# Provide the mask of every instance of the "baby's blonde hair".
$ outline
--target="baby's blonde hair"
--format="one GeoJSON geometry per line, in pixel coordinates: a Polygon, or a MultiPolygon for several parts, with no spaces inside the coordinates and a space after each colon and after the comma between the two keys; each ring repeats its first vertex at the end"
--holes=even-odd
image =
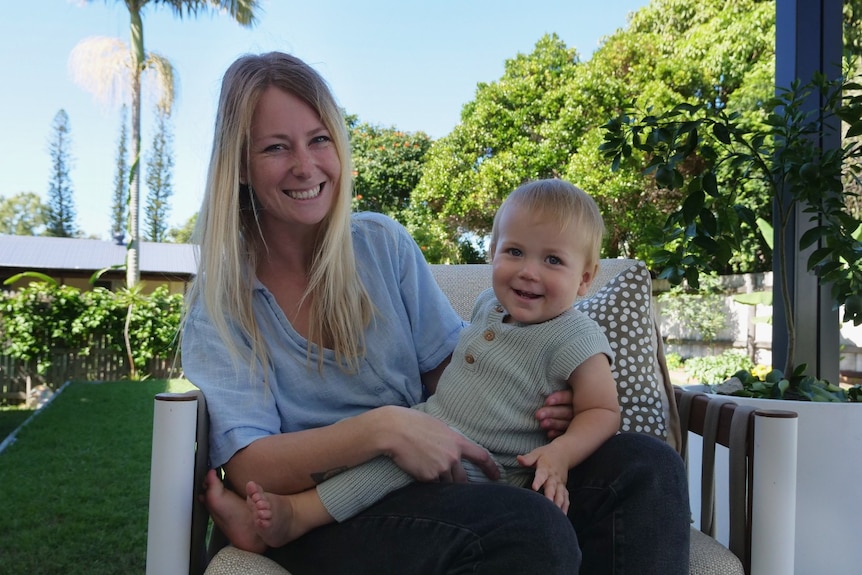
{"type": "Polygon", "coordinates": [[[544,179],[531,181],[521,185],[506,198],[494,218],[490,242],[490,255],[494,255],[499,237],[499,223],[504,212],[514,205],[547,218],[562,230],[573,225],[577,231],[580,248],[586,256],[585,267],[590,268],[598,264],[605,230],[604,222],[598,207],[593,198],[583,190],[566,181],[559,179],[544,179]]]}

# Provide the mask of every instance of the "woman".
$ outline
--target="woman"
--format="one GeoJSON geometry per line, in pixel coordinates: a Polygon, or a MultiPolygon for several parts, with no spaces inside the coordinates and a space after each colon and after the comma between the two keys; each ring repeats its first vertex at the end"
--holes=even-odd
{"type": "MultiPolygon", "coordinates": [[[[578,573],[595,572],[682,573],[687,571],[688,509],[684,473],[676,453],[659,441],[636,435],[618,435],[572,472],[570,524],[560,510],[539,494],[507,485],[465,485],[461,458],[468,459],[492,476],[496,472],[487,452],[429,415],[407,408],[432,393],[463,326],[434,281],[415,242],[400,225],[380,214],[350,214],[351,170],[346,128],[333,96],[320,76],[302,61],[282,53],[240,57],[228,70],[223,80],[207,186],[196,233],[201,248],[198,275],[189,293],[182,348],[185,374],[206,394],[211,420],[211,464],[225,469],[229,483],[240,490],[251,480],[273,493],[297,493],[344,469],[385,454],[417,480],[346,522],[321,528],[269,554],[295,573],[578,573]],[[657,543],[657,525],[666,533],[657,543]]],[[[237,498],[210,473],[206,500],[217,524],[228,530],[234,521],[237,498]]],[[[555,394],[537,414],[552,436],[565,429],[571,417],[570,396],[555,394]]]]}

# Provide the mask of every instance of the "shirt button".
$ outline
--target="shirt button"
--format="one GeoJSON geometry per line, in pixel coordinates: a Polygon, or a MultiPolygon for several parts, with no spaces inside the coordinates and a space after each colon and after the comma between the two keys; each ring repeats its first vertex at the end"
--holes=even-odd
{"type": "Polygon", "coordinates": [[[489,329],[484,332],[484,338],[486,341],[490,341],[494,340],[495,336],[494,332],[493,331],[489,329]]]}
{"type": "Polygon", "coordinates": [[[494,309],[495,309],[496,312],[501,313],[503,312],[503,308],[500,304],[496,305],[494,309]]]}
{"type": "Polygon", "coordinates": [[[471,354],[467,354],[464,359],[466,363],[471,364],[473,364],[475,361],[475,357],[471,354]]]}

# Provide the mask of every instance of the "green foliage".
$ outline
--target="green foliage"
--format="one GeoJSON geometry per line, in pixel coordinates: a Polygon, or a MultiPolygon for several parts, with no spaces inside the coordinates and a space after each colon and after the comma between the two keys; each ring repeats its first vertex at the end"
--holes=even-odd
{"type": "Polygon", "coordinates": [[[724,304],[724,296],[718,292],[720,286],[714,276],[711,281],[705,282],[701,289],[689,291],[681,285],[675,286],[668,291],[661,294],[657,298],[661,305],[662,315],[679,324],[682,328],[695,331],[706,344],[715,341],[719,332],[727,326],[728,320],[728,313],[724,304]]]}
{"type": "Polygon", "coordinates": [[[734,396],[821,402],[857,402],[862,401],[862,387],[857,385],[849,389],[845,389],[828,381],[805,375],[806,364],[797,367],[789,377],[785,377],[782,371],[776,369],[769,372],[762,378],[753,374],[750,368],[743,368],[732,376],[742,385],[742,389],[730,394],[734,396]]]}
{"type": "Polygon", "coordinates": [[[32,192],[22,192],[7,198],[0,197],[0,234],[19,235],[39,235],[45,226],[47,208],[42,202],[40,196],[32,192]]]}
{"type": "Polygon", "coordinates": [[[157,106],[155,111],[156,121],[156,131],[153,137],[152,148],[147,159],[146,183],[148,188],[147,201],[145,211],[145,219],[146,239],[153,242],[163,242],[166,236],[168,224],[168,216],[170,212],[170,199],[173,194],[173,171],[174,163],[172,146],[173,142],[173,136],[170,125],[170,112],[161,107],[157,106]]]}
{"type": "MultiPolygon", "coordinates": [[[[667,215],[677,208],[683,193],[664,190],[642,175],[643,155],[638,150],[620,162],[616,172],[609,171],[607,161],[597,150],[602,138],[601,125],[619,113],[621,104],[637,97],[657,110],[668,110],[678,101],[720,101],[726,110],[750,110],[774,92],[774,2],[759,0],[736,0],[730,7],[725,0],[704,0],[694,3],[681,0],[655,0],[632,15],[629,26],[607,37],[589,61],[584,62],[554,34],[542,37],[529,54],[519,54],[506,62],[504,73],[498,81],[478,84],[474,100],[463,107],[460,124],[449,135],[434,142],[428,154],[422,178],[411,198],[411,220],[425,227],[434,221],[451,247],[465,234],[487,235],[494,213],[508,194],[526,180],[545,177],[562,177],[585,189],[596,199],[609,229],[603,249],[607,257],[625,256],[643,259],[654,269],[651,240],[662,228],[667,215]]],[[[733,271],[751,271],[769,268],[756,240],[742,239],[746,247],[728,261],[733,271]]],[[[754,206],[757,198],[767,192],[754,186],[740,200],[754,206]]],[[[749,122],[763,121],[757,113],[744,112],[742,118],[749,122]]]]}
{"type": "Polygon", "coordinates": [[[198,213],[194,213],[183,225],[177,228],[171,228],[167,233],[166,241],[173,243],[191,243],[192,235],[195,227],[198,213]]]}
{"type": "Polygon", "coordinates": [[[574,49],[570,49],[555,35],[545,36],[538,41],[532,54],[520,54],[506,62],[503,76],[498,82],[478,84],[475,100],[463,106],[461,123],[447,136],[435,142],[428,154],[422,178],[411,199],[411,209],[417,212],[419,218],[439,220],[453,242],[466,231],[482,237],[489,232],[494,214],[504,198],[525,180],[560,175],[574,149],[575,141],[573,131],[565,126],[566,121],[578,121],[581,132],[587,123],[582,114],[568,104],[567,90],[579,60],[574,49]]]}
{"type": "Polygon", "coordinates": [[[128,194],[128,154],[127,150],[128,142],[127,105],[121,106],[120,125],[116,162],[116,170],[114,180],[114,188],[111,211],[111,238],[124,237],[128,218],[127,214],[128,194]]]}
{"type": "Polygon", "coordinates": [[[669,370],[675,370],[683,368],[684,363],[681,355],[675,352],[670,352],[665,355],[666,364],[669,370]]]}
{"type": "MultiPolygon", "coordinates": [[[[786,231],[792,216],[801,210],[803,219],[806,214],[812,227],[799,238],[799,251],[814,246],[806,265],[830,290],[835,307],[844,305],[844,320],[862,324],[862,243],[858,240],[859,219],[846,207],[845,168],[857,176],[862,170],[857,160],[862,156],[862,143],[851,138],[862,133],[862,85],[842,80],[829,80],[819,73],[806,85],[798,81],[765,103],[766,125],[747,124],[739,114],[715,108],[710,102],[695,104],[683,103],[660,115],[629,109],[607,123],[603,152],[615,168],[637,151],[650,159],[643,170],[662,188],[683,195],[679,206],[670,216],[654,244],[659,247],[655,259],[663,268],[659,275],[677,285],[684,280],[696,288],[701,270],[724,270],[734,253],[747,250],[745,239],[758,234],[758,212],[740,200],[741,192],[752,181],[768,189],[778,224],[776,253],[787,258],[786,231]],[[836,149],[821,150],[819,135],[839,129],[841,121],[848,124],[847,139],[836,149]],[[822,103],[818,109],[808,109],[807,102],[813,98],[822,103]],[[698,166],[695,171],[688,168],[693,162],[698,166]]],[[[796,334],[794,312],[790,298],[784,298],[784,311],[787,322],[788,348],[786,372],[794,372],[796,334]]],[[[782,260],[776,288],[789,294],[789,266],[782,260]]]]}
{"type": "Polygon", "coordinates": [[[182,295],[170,294],[165,286],[159,286],[148,296],[141,295],[139,291],[121,290],[115,293],[100,287],[86,292],[73,287],[42,282],[34,282],[19,290],[0,294],[0,342],[2,353],[27,362],[39,373],[45,374],[50,364],[52,351],[58,349],[75,349],[85,356],[96,343],[119,353],[126,353],[124,333],[127,316],[131,307],[129,322],[129,336],[135,369],[144,369],[148,360],[154,357],[170,357],[176,352],[176,342],[182,307],[182,295]]]}
{"type": "Polygon", "coordinates": [[[712,385],[721,383],[740,370],[750,370],[755,366],[750,358],[744,353],[738,350],[727,350],[718,355],[690,358],[685,363],[685,370],[692,380],[702,384],[712,385]]]}
{"type": "Polygon", "coordinates": [[[72,160],[71,153],[71,138],[69,117],[65,110],[61,109],[56,114],[52,124],[53,134],[49,142],[49,150],[51,158],[51,169],[47,196],[48,200],[46,212],[46,235],[56,237],[73,237],[77,236],[76,212],[70,173],[72,160]]]}
{"type": "Polygon", "coordinates": [[[383,128],[363,123],[357,125],[353,119],[349,117],[351,146],[355,173],[354,177],[355,211],[371,211],[385,213],[404,223],[405,219],[401,212],[408,206],[411,193],[418,183],[421,176],[426,154],[431,146],[431,139],[423,132],[407,133],[391,128],[383,128]]]}

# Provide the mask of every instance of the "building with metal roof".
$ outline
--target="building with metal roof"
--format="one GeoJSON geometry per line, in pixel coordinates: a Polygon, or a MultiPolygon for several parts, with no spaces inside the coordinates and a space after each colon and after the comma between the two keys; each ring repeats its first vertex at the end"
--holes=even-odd
{"type": "MultiPolygon", "coordinates": [[[[94,239],[4,235],[0,234],[0,282],[23,272],[39,272],[49,276],[61,283],[84,289],[88,289],[92,275],[102,270],[108,270],[101,274],[95,285],[115,289],[125,286],[125,269],[126,245],[94,239]]],[[[183,293],[186,285],[197,271],[196,246],[189,244],[142,242],[139,250],[141,277],[145,292],[149,292],[157,286],[167,284],[172,293],[183,293]]],[[[31,279],[24,278],[11,285],[12,288],[23,286],[31,279]]]]}

